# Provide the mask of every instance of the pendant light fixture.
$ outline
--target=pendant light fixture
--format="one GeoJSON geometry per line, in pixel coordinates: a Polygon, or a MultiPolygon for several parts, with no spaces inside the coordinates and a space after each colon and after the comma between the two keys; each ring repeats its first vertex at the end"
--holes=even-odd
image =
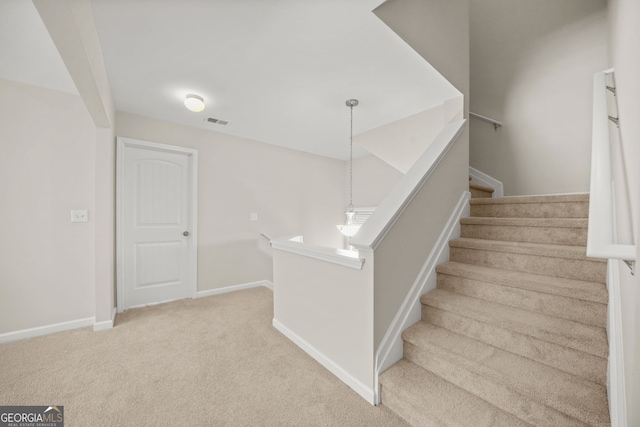
{"type": "Polygon", "coordinates": [[[360,227],[356,219],[356,212],[354,212],[354,207],[352,198],[353,176],[353,108],[359,104],[358,99],[350,99],[346,101],[346,106],[350,107],[350,149],[349,172],[349,186],[350,196],[348,209],[346,213],[346,222],[342,225],[337,225],[338,230],[344,235],[348,237],[354,236],[358,231],[360,227]]]}

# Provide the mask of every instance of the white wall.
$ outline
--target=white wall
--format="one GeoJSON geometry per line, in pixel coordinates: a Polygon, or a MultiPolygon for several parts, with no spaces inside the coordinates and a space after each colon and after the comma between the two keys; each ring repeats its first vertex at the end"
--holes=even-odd
{"type": "Polygon", "coordinates": [[[491,124],[471,118],[470,166],[503,181],[506,195],[544,194],[589,191],[591,119],[591,89],[593,73],[607,69],[607,33],[606,0],[471,0],[471,9],[471,111],[502,121],[505,125],[496,132],[491,124]]]}
{"type": "Polygon", "coordinates": [[[198,253],[198,290],[202,291],[233,285],[272,279],[272,251],[266,240],[258,233],[264,232],[273,237],[288,235],[304,235],[305,242],[341,248],[343,239],[334,225],[344,223],[344,202],[345,162],[218,133],[165,122],[118,111],[116,132],[118,136],[199,149],[198,253]],[[249,221],[250,212],[258,213],[258,221],[249,221]]]}
{"type": "Polygon", "coordinates": [[[95,245],[94,215],[95,149],[96,133],[94,124],[79,96],[50,90],[0,79],[0,116],[3,124],[0,128],[1,151],[0,160],[0,192],[3,198],[0,208],[0,261],[0,334],[13,331],[87,318],[94,317],[94,255],[95,245]],[[70,223],[71,209],[88,209],[89,223],[70,223]]]}
{"type": "Polygon", "coordinates": [[[424,58],[458,90],[465,96],[465,104],[468,97],[469,83],[469,20],[468,0],[387,0],[374,10],[375,14],[424,58]]]}
{"type": "MultiPolygon", "coordinates": [[[[377,157],[372,155],[353,160],[353,198],[354,206],[359,207],[377,207],[403,175],[396,169],[381,160],[377,157]]],[[[346,199],[345,208],[348,204],[348,183],[349,165],[346,161],[345,166],[346,199]]]]}
{"type": "MultiPolygon", "coordinates": [[[[615,74],[620,122],[621,141],[623,146],[628,177],[630,201],[635,243],[640,243],[640,170],[638,166],[640,162],[640,102],[640,28],[640,3],[636,0],[609,0],[609,64],[615,68],[615,74]]],[[[626,266],[620,263],[623,328],[623,336],[626,382],[626,401],[628,426],[640,426],[640,350],[640,274],[636,267],[636,275],[632,276],[626,266]]],[[[625,223],[627,212],[617,207],[618,223],[625,223]]]]}
{"type": "Polygon", "coordinates": [[[354,137],[354,143],[365,149],[402,173],[406,173],[420,156],[426,148],[441,131],[445,124],[444,105],[437,106],[413,115],[373,129],[362,133],[354,137]]]}
{"type": "MultiPolygon", "coordinates": [[[[460,108],[460,98],[444,100],[444,119],[446,123],[468,117],[470,88],[470,19],[469,0],[387,0],[374,10],[375,14],[439,72],[462,94],[462,108],[460,108]]],[[[459,139],[465,146],[469,145],[469,129],[468,124],[459,139]]],[[[468,147],[465,155],[468,164],[468,147]]]]}
{"type": "Polygon", "coordinates": [[[103,328],[112,326],[115,301],[115,200],[114,196],[115,182],[115,139],[114,130],[115,110],[101,48],[96,29],[90,0],[59,1],[41,0],[32,0],[70,75],[95,126],[95,174],[93,178],[96,202],[92,225],[95,231],[94,263],[95,311],[96,327],[103,328]]]}

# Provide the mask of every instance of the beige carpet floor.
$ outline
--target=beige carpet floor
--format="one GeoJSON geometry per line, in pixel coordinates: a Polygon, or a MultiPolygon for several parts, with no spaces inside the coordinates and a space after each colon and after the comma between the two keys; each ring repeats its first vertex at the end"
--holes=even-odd
{"type": "Polygon", "coordinates": [[[66,426],[391,426],[398,427],[408,425],[384,406],[373,407],[271,326],[273,307],[272,292],[264,287],[205,298],[180,301],[132,310],[119,315],[114,329],[96,332],[86,328],[0,345],[0,405],[64,405],[66,426]]]}

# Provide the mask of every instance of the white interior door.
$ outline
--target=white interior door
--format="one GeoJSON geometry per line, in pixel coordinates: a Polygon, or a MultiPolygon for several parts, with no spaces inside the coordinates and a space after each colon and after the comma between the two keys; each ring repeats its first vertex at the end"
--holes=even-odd
{"type": "Polygon", "coordinates": [[[191,297],[195,297],[196,289],[196,202],[195,179],[197,151],[123,138],[118,138],[118,237],[118,312],[133,307],[191,297]]]}

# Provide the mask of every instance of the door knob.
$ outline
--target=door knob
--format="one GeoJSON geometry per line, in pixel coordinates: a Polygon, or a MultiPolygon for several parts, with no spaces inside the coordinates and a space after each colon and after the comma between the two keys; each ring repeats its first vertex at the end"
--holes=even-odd
{"type": "Polygon", "coordinates": [[[183,236],[189,236],[189,232],[188,231],[184,231],[183,234],[183,236]]]}

